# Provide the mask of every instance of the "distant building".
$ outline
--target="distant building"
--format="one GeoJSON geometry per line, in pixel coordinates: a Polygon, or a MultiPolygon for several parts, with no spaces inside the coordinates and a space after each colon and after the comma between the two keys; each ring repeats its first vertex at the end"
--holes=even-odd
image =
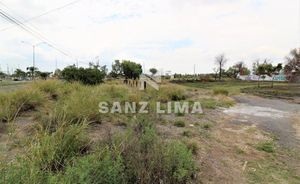
{"type": "Polygon", "coordinates": [[[261,77],[257,75],[240,75],[239,74],[238,79],[242,80],[251,81],[273,81],[271,80],[276,81],[287,81],[286,76],[281,74],[279,75],[270,76],[266,75],[262,76],[261,77]]]}

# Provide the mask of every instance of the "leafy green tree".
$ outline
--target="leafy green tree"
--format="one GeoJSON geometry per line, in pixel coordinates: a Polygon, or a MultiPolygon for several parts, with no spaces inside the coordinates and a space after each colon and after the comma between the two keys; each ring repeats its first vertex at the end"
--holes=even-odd
{"type": "Polygon", "coordinates": [[[119,60],[115,60],[115,62],[112,66],[112,70],[109,75],[113,78],[117,78],[122,76],[123,74],[122,66],[119,60]]]}
{"type": "Polygon", "coordinates": [[[272,76],[274,72],[274,68],[272,64],[269,62],[268,61],[266,58],[262,64],[258,64],[257,67],[256,71],[255,72],[257,76],[258,74],[259,78],[258,83],[258,87],[260,87],[260,78],[265,78],[267,76],[272,76]]]}
{"type": "MultiPolygon", "coordinates": [[[[276,66],[273,66],[273,68],[272,75],[276,75],[280,73],[280,72],[283,68],[282,63],[280,63],[276,66]]],[[[272,77],[272,82],[271,86],[273,89],[274,83],[274,79],[273,81],[274,77],[272,77]]]]}
{"type": "Polygon", "coordinates": [[[246,67],[244,62],[241,61],[241,62],[236,63],[236,64],[229,68],[226,72],[228,76],[236,79],[238,75],[248,75],[250,74],[250,70],[246,67]]]}
{"type": "Polygon", "coordinates": [[[139,64],[134,62],[128,61],[127,62],[126,60],[122,62],[121,65],[123,73],[126,79],[134,79],[134,80],[138,78],[139,78],[140,74],[142,74],[142,66],[139,64]]]}
{"type": "Polygon", "coordinates": [[[60,69],[56,69],[54,72],[53,76],[59,78],[63,77],[62,76],[62,71],[60,69]]]}
{"type": "Polygon", "coordinates": [[[41,78],[41,79],[45,80],[50,76],[51,72],[40,72],[39,75],[41,78]]]}
{"type": "Polygon", "coordinates": [[[159,71],[155,68],[151,68],[149,71],[152,73],[152,77],[153,76],[159,71]]]}
{"type": "Polygon", "coordinates": [[[62,78],[70,82],[75,81],[79,81],[83,83],[83,84],[92,85],[102,83],[106,75],[106,67],[90,66],[90,68],[81,68],[83,67],[78,68],[73,65],[66,67],[62,72],[62,78]]]}
{"type": "Polygon", "coordinates": [[[25,73],[27,72],[20,70],[22,69],[16,69],[13,75],[14,77],[21,78],[25,78],[27,74],[25,73]]]}
{"type": "Polygon", "coordinates": [[[6,74],[0,71],[0,79],[1,79],[5,78],[6,74]]]}
{"type": "Polygon", "coordinates": [[[35,74],[38,70],[38,68],[31,66],[29,67],[28,67],[25,69],[29,72],[26,73],[33,79],[35,76],[35,74]]]}

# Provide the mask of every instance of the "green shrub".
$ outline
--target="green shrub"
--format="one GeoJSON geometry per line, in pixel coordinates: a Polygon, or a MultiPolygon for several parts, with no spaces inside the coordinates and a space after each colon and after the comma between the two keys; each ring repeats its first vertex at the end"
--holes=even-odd
{"type": "Polygon", "coordinates": [[[107,147],[102,150],[87,156],[80,158],[76,159],[74,164],[66,168],[66,172],[63,176],[64,183],[85,183],[90,184],[97,183],[110,184],[114,184],[125,183],[124,170],[125,169],[122,158],[120,154],[116,154],[107,147]]]}
{"type": "Polygon", "coordinates": [[[26,90],[20,90],[15,92],[0,94],[0,121],[11,121],[21,113],[30,110],[35,110],[36,108],[44,103],[45,99],[43,95],[40,91],[36,90],[28,89],[24,89],[26,90]]]}
{"type": "Polygon", "coordinates": [[[208,130],[209,129],[213,126],[212,125],[211,123],[202,123],[201,126],[201,128],[208,130]]]}
{"type": "Polygon", "coordinates": [[[83,84],[92,85],[98,84],[103,82],[104,77],[106,76],[106,72],[105,68],[100,68],[96,66],[95,66],[88,68],[77,68],[74,66],[67,66],[62,72],[62,77],[67,81],[72,82],[77,81],[83,83],[83,84]]]}
{"type": "Polygon", "coordinates": [[[68,123],[63,123],[55,132],[51,133],[46,132],[41,134],[37,138],[34,142],[30,150],[31,154],[28,157],[37,167],[44,171],[58,171],[63,170],[67,163],[74,157],[84,154],[88,151],[89,147],[89,142],[84,130],[85,130],[86,126],[85,124],[79,124],[71,125],[68,123]]]}
{"type": "Polygon", "coordinates": [[[55,108],[55,111],[56,115],[54,116],[60,116],[60,114],[64,114],[69,121],[77,122],[79,121],[86,120],[94,122],[100,122],[101,120],[101,115],[98,110],[99,109],[98,104],[101,100],[101,98],[98,98],[98,95],[93,93],[91,88],[89,87],[83,87],[71,93],[66,97],[58,102],[55,108]]]}
{"type": "Polygon", "coordinates": [[[7,165],[3,168],[0,168],[3,172],[0,173],[0,179],[4,178],[5,183],[51,183],[51,180],[54,180],[56,174],[58,175],[65,170],[66,166],[72,162],[74,158],[84,155],[87,153],[89,146],[89,142],[86,136],[85,129],[87,124],[81,124],[71,125],[68,123],[63,123],[55,132],[51,133],[47,130],[40,130],[34,138],[29,146],[28,151],[17,160],[7,165]]]}
{"type": "Polygon", "coordinates": [[[217,102],[215,99],[209,98],[202,98],[204,99],[200,99],[201,104],[203,108],[211,109],[215,109],[216,108],[218,103],[217,102]]]}
{"type": "Polygon", "coordinates": [[[185,127],[185,122],[181,120],[178,120],[174,122],[174,126],[179,127],[185,127]]]}
{"type": "Polygon", "coordinates": [[[275,152],[275,146],[273,142],[272,141],[268,141],[266,142],[262,142],[258,144],[257,144],[256,148],[261,151],[264,151],[268,153],[272,153],[275,152]]]}
{"type": "Polygon", "coordinates": [[[60,96],[63,96],[63,92],[62,89],[67,88],[65,87],[69,85],[57,80],[48,80],[46,81],[39,81],[32,84],[32,88],[39,90],[44,93],[50,96],[51,99],[57,99],[59,95],[60,96]]]}
{"type": "Polygon", "coordinates": [[[130,131],[125,137],[121,137],[119,142],[115,142],[116,145],[122,145],[119,149],[123,150],[122,154],[126,170],[125,171],[126,179],[127,183],[185,183],[192,180],[192,176],[196,170],[193,158],[191,152],[183,143],[177,142],[165,142],[157,135],[152,123],[145,119],[139,119],[133,130],[135,131],[130,131]]]}
{"type": "Polygon", "coordinates": [[[164,156],[163,161],[163,165],[166,175],[168,179],[166,182],[169,183],[187,183],[192,177],[196,169],[195,163],[194,162],[192,158],[192,152],[182,143],[177,141],[173,141],[173,142],[168,143],[165,147],[163,154],[164,156]]]}
{"type": "Polygon", "coordinates": [[[228,96],[229,93],[228,90],[224,89],[214,89],[213,91],[214,95],[223,95],[228,96]]]}

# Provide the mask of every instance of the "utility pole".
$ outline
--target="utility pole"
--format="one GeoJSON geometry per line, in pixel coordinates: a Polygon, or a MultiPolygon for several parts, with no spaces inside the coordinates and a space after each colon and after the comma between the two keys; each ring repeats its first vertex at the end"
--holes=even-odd
{"type": "Polygon", "coordinates": [[[195,67],[196,67],[194,63],[194,76],[196,76],[195,67]]]}
{"type": "Polygon", "coordinates": [[[9,75],[9,65],[7,63],[7,75],[9,75]]]}
{"type": "Polygon", "coordinates": [[[33,44],[33,45],[27,42],[23,41],[22,42],[22,43],[31,45],[33,49],[33,66],[32,71],[33,69],[32,73],[33,71],[32,76],[33,74],[32,79],[35,80],[35,48],[40,45],[43,44],[48,44],[45,42],[41,42],[37,44],[33,44]]]}

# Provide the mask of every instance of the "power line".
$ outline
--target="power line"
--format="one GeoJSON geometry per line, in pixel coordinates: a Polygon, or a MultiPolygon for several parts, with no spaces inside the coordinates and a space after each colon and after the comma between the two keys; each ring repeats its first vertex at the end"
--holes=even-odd
{"type": "MultiPolygon", "coordinates": [[[[33,20],[37,19],[41,17],[52,13],[66,8],[75,4],[83,0],[75,0],[77,1],[73,1],[62,6],[49,10],[43,13],[38,15],[25,20],[21,23],[24,23],[22,24],[27,23],[33,20]]],[[[2,29],[0,29],[0,32],[5,31],[15,26],[13,25],[2,29]]],[[[1,4],[6,7],[7,7],[4,3],[0,2],[0,4],[1,4]]]]}
{"type": "Polygon", "coordinates": [[[46,42],[48,46],[49,46],[66,56],[71,57],[69,58],[75,59],[74,57],[64,51],[53,44],[53,43],[40,33],[33,29],[28,26],[27,26],[23,23],[6,12],[4,10],[0,8],[0,16],[9,22],[15,24],[25,31],[29,33],[36,38],[37,38],[42,41],[46,42]]]}

